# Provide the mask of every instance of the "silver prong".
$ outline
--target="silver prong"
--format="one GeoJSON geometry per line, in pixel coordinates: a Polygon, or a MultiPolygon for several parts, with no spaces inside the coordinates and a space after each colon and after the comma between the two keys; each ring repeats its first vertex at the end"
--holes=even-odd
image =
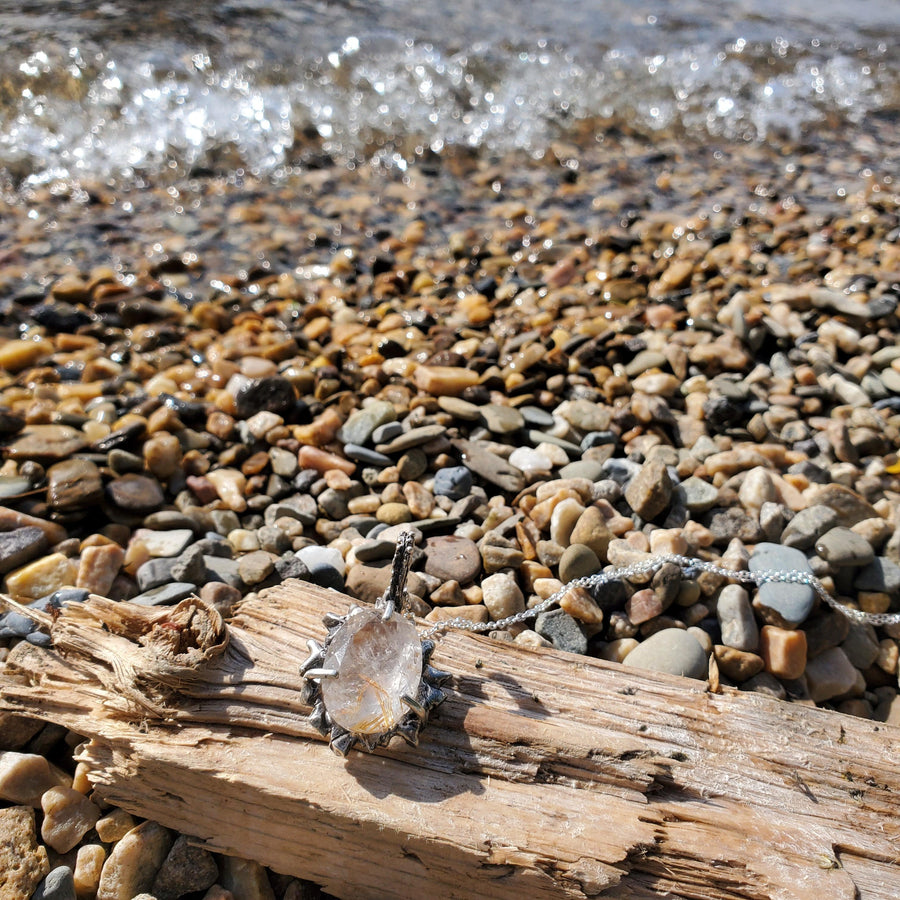
{"type": "Polygon", "coordinates": [[[321,663],[323,658],[324,648],[316,640],[308,639],[307,644],[309,655],[300,668],[300,673],[305,675],[308,670],[321,663]]]}
{"type": "Polygon", "coordinates": [[[425,707],[412,697],[406,694],[401,696],[402,703],[408,707],[420,720],[424,720],[427,716],[427,711],[425,707]]]}
{"type": "Polygon", "coordinates": [[[346,757],[358,739],[351,733],[334,725],[329,744],[332,750],[340,756],[346,757]]]}
{"type": "Polygon", "coordinates": [[[397,729],[397,732],[409,746],[417,746],[419,737],[419,732],[423,722],[420,718],[411,717],[400,723],[397,729]]]}
{"type": "Polygon", "coordinates": [[[347,616],[342,616],[329,612],[324,615],[323,619],[323,623],[328,630],[331,630],[341,626],[346,620],[347,616]]]}
{"type": "Polygon", "coordinates": [[[310,679],[334,678],[339,675],[339,671],[337,669],[315,668],[311,668],[304,673],[307,678],[310,679]]]}
{"type": "Polygon", "coordinates": [[[310,714],[309,719],[310,723],[318,732],[324,736],[328,734],[332,724],[331,720],[324,706],[323,702],[319,700],[310,714]]]}
{"type": "Polygon", "coordinates": [[[415,542],[415,537],[412,531],[403,531],[398,537],[392,564],[390,583],[383,597],[379,600],[377,605],[382,611],[382,620],[387,621],[393,614],[395,609],[403,610],[407,579],[411,563],[413,549],[415,542]]]}

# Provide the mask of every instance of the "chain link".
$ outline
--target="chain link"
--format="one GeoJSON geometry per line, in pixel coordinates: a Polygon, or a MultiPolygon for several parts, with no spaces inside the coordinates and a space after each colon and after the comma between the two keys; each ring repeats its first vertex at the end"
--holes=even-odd
{"type": "Polygon", "coordinates": [[[533,619],[557,605],[570,590],[577,588],[595,588],[616,580],[629,579],[650,574],[667,564],[674,564],[685,570],[696,569],[732,580],[761,586],[768,583],[804,584],[812,588],[822,601],[854,622],[873,625],[900,624],[900,613],[869,613],[845,606],[835,599],[812,573],[795,570],[782,571],[768,570],[753,572],[742,570],[737,571],[700,559],[673,554],[658,556],[620,568],[614,568],[570,581],[553,594],[534,607],[501,619],[485,622],[474,622],[460,617],[435,624],[425,631],[423,637],[427,639],[437,637],[451,630],[460,630],[481,633],[504,628],[533,619]]]}

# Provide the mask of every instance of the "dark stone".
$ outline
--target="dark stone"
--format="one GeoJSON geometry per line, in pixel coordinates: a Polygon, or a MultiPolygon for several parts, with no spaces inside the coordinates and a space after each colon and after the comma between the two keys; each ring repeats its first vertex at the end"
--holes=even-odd
{"type": "Polygon", "coordinates": [[[318,563],[313,565],[309,570],[307,580],[319,586],[326,588],[332,588],[337,591],[343,592],[345,588],[344,578],[338,570],[332,566],[322,563],[318,563]]]}
{"type": "Polygon", "coordinates": [[[103,488],[100,471],[94,463],[87,460],[77,458],[62,461],[51,466],[47,472],[47,502],[50,507],[62,513],[75,511],[95,506],[102,500],[103,488]]]}
{"type": "Polygon", "coordinates": [[[555,649],[582,654],[587,653],[587,638],[576,620],[562,609],[555,609],[548,612],[540,614],[535,621],[535,631],[553,644],[555,649]]]}
{"type": "Polygon", "coordinates": [[[196,592],[197,586],[193,583],[189,583],[176,581],[164,584],[143,592],[129,601],[133,603],[144,606],[165,606],[177,603],[196,592]]]}
{"type": "Polygon", "coordinates": [[[219,875],[218,866],[212,854],[203,848],[191,845],[187,836],[181,835],[176,840],[155,877],[152,887],[152,893],[159,900],[176,900],[186,894],[203,891],[210,887],[217,879],[219,875]]]}
{"type": "Polygon", "coordinates": [[[91,445],[93,451],[101,453],[108,453],[112,450],[122,448],[131,443],[136,444],[144,435],[146,431],[146,423],[139,421],[134,421],[123,427],[112,432],[107,436],[91,445]]]}
{"type": "Polygon", "coordinates": [[[237,418],[246,419],[261,411],[268,411],[281,415],[289,413],[293,408],[297,400],[297,395],[291,382],[280,376],[271,376],[252,380],[239,388],[235,397],[235,410],[237,418]]]}
{"type": "Polygon", "coordinates": [[[738,507],[713,509],[709,514],[707,525],[714,538],[714,542],[719,545],[727,545],[732,539],[736,537],[746,544],[756,544],[761,540],[762,534],[759,522],[738,507]]]}
{"type": "Polygon", "coordinates": [[[109,483],[106,489],[107,495],[114,505],[127,512],[140,513],[147,513],[156,510],[164,504],[165,498],[161,487],[156,480],[147,476],[132,474],[127,474],[109,483]]]}
{"type": "Polygon", "coordinates": [[[48,546],[48,542],[43,530],[36,526],[26,526],[7,532],[0,532],[0,576],[23,565],[42,554],[48,546]]]}
{"type": "Polygon", "coordinates": [[[454,466],[438,469],[434,476],[434,485],[433,490],[434,494],[446,496],[455,501],[462,499],[470,494],[473,486],[472,474],[466,466],[454,466]]]}

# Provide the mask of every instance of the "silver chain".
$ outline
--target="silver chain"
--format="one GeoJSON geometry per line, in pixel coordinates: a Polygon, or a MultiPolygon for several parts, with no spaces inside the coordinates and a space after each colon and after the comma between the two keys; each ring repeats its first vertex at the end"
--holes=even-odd
{"type": "Polygon", "coordinates": [[[533,607],[507,617],[487,622],[476,622],[459,617],[435,624],[424,632],[423,637],[429,639],[451,630],[460,630],[481,633],[503,628],[532,619],[554,607],[571,590],[577,588],[595,588],[613,581],[647,575],[656,571],[666,564],[674,564],[685,570],[696,569],[729,579],[759,586],[768,583],[804,584],[812,588],[825,603],[855,622],[875,625],[900,624],[900,613],[870,613],[844,606],[827,591],[818,578],[811,573],[794,570],[783,571],[765,570],[754,572],[729,569],[704,560],[673,554],[658,556],[620,568],[614,568],[570,581],[552,595],[533,607]]]}

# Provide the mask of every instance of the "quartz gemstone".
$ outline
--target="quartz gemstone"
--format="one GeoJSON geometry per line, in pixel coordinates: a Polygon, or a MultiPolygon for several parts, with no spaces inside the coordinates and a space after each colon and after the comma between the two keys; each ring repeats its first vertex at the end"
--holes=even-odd
{"type": "Polygon", "coordinates": [[[325,654],[322,668],[338,670],[338,677],[323,678],[321,682],[322,697],[327,711],[334,723],[352,733],[362,735],[377,735],[392,729],[409,710],[401,701],[404,694],[417,699],[422,673],[422,647],[414,623],[396,612],[386,621],[382,620],[380,611],[373,609],[359,609],[354,611],[332,637],[325,654]]]}

